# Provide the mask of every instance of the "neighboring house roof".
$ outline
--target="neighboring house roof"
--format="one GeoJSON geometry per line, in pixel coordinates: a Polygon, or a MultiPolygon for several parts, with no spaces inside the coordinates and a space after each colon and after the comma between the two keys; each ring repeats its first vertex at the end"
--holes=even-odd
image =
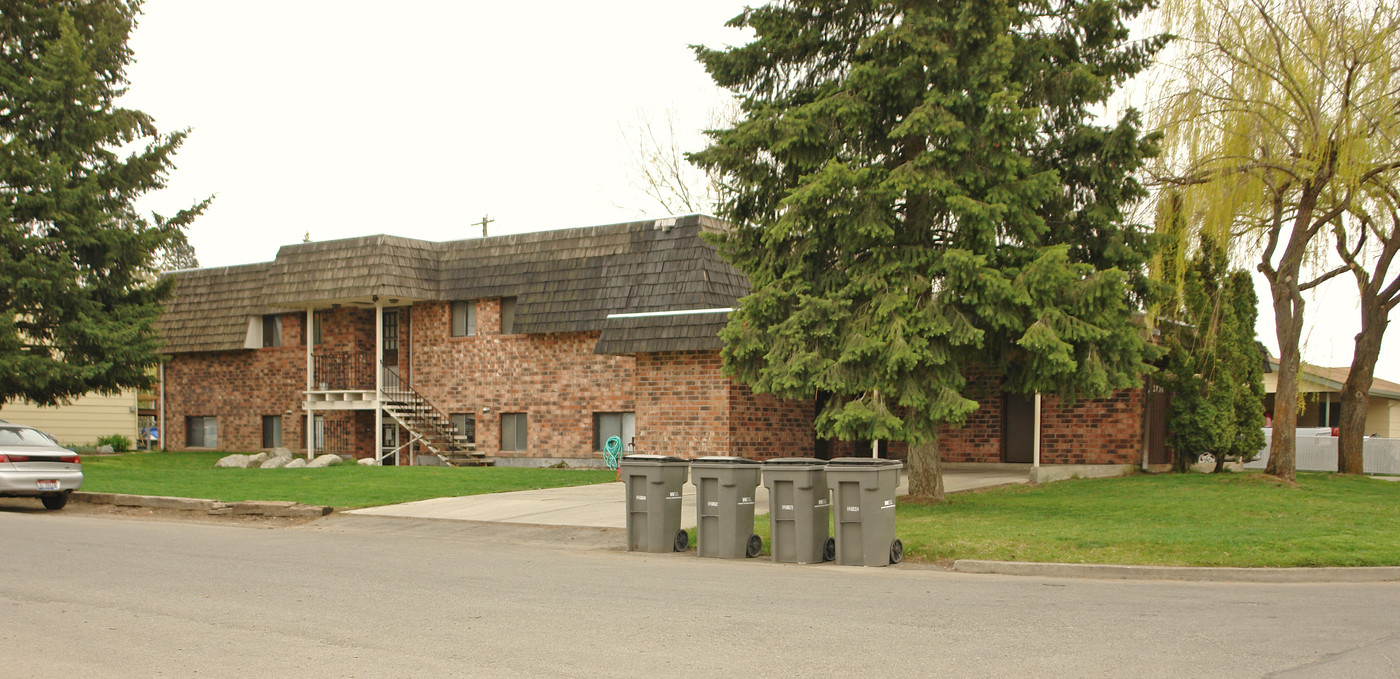
{"type": "MultiPolygon", "coordinates": [[[[1321,386],[1327,391],[1341,391],[1350,373],[1350,366],[1336,367],[1323,367],[1302,363],[1300,367],[1300,379],[1321,386]]],[[[1374,377],[1368,395],[1386,398],[1400,400],[1400,384],[1374,377]]],[[[1279,364],[1279,358],[1268,356],[1268,367],[1270,372],[1277,372],[1279,364]]]]}
{"type": "Polygon", "coordinates": [[[749,290],[746,278],[722,259],[700,234],[726,228],[721,221],[693,214],[686,217],[437,243],[383,235],[283,246],[273,262],[234,267],[172,272],[177,281],[175,296],[158,323],[170,352],[231,350],[243,348],[249,316],[337,304],[373,307],[375,297],[397,304],[425,300],[445,301],[501,297],[516,297],[516,331],[532,334],[601,331],[599,353],[626,353],[717,348],[724,315],[684,320],[607,319],[610,314],[730,307],[749,290]]]}

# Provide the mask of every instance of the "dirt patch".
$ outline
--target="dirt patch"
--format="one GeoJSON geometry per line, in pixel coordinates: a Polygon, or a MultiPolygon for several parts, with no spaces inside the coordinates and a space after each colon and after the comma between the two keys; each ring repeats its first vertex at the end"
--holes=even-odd
{"type": "Polygon", "coordinates": [[[112,505],[70,501],[64,508],[55,512],[44,509],[38,498],[0,498],[0,513],[25,513],[42,514],[51,513],[134,520],[230,525],[260,528],[281,528],[292,527],[308,523],[321,517],[271,517],[259,515],[211,515],[206,512],[112,505]]]}

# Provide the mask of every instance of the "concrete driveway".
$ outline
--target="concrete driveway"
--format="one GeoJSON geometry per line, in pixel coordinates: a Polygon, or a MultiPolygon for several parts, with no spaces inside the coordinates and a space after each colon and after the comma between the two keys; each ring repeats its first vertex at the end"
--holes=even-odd
{"type": "MultiPolygon", "coordinates": [[[[584,486],[441,498],[353,510],[346,513],[360,515],[440,519],[521,524],[610,528],[626,528],[624,485],[620,482],[584,486]]],[[[952,493],[1008,484],[1027,482],[1027,474],[1021,471],[944,470],[945,491],[952,493]]],[[[683,488],[682,526],[688,528],[696,526],[695,487],[687,482],[683,488]]],[[[768,491],[760,484],[755,501],[755,514],[768,514],[768,491]]],[[[907,494],[907,477],[902,476],[898,494],[907,494]]]]}

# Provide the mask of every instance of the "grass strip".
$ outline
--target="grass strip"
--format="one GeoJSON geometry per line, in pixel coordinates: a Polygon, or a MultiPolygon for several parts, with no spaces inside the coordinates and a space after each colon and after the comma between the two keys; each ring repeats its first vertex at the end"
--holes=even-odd
{"type": "Polygon", "coordinates": [[[205,498],[229,502],[253,500],[289,501],[347,509],[435,498],[613,482],[616,472],[600,470],[541,469],[508,467],[431,467],[338,465],[323,469],[255,469],[215,468],[213,464],[227,452],[173,452],[83,456],[84,491],[205,498]]]}

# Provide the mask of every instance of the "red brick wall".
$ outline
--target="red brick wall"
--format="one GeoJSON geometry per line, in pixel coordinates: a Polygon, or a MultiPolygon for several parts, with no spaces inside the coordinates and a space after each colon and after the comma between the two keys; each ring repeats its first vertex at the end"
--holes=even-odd
{"type": "MultiPolygon", "coordinates": [[[[451,303],[426,303],[415,305],[413,331],[415,388],[445,413],[474,413],[476,420],[477,449],[489,456],[526,457],[603,458],[593,450],[593,414],[600,412],[634,412],[635,358],[594,354],[598,332],[539,335],[500,335],[500,305],[497,299],[477,300],[477,336],[450,337],[451,303]],[[527,414],[527,450],[523,452],[500,452],[500,422],[502,413],[527,414]]],[[[638,413],[639,438],[643,426],[638,413]]]]}
{"type": "Polygon", "coordinates": [[[766,459],[776,457],[809,457],[813,455],[815,439],[812,427],[815,407],[814,398],[803,401],[787,401],[778,399],[770,395],[756,394],[745,385],[730,381],[729,386],[730,420],[729,425],[730,455],[754,459],[766,459]]]}
{"type": "Polygon", "coordinates": [[[720,371],[720,357],[716,351],[691,351],[638,355],[635,378],[637,443],[636,453],[672,455],[688,459],[703,456],[729,454],[729,383],[720,371]]]}
{"type": "Polygon", "coordinates": [[[711,350],[638,355],[637,360],[636,393],[637,397],[637,452],[692,458],[711,455],[726,455],[760,459],[775,457],[812,455],[814,441],[811,427],[814,401],[792,402],[757,394],[722,375],[719,352],[711,350]]]}
{"type": "Polygon", "coordinates": [[[304,419],[302,404],[305,381],[305,346],[301,344],[303,325],[294,314],[283,315],[282,346],[224,352],[176,353],[164,368],[166,421],[161,432],[168,450],[185,450],[187,416],[215,416],[218,422],[218,448],[222,450],[243,451],[260,449],[262,444],[262,415],[282,415],[282,444],[289,449],[304,449],[304,443],[296,438],[304,431],[297,419],[304,419]]]}
{"type": "Polygon", "coordinates": [[[1042,398],[1042,429],[1041,460],[1043,464],[1140,464],[1143,456],[1143,392],[1140,388],[1119,391],[1113,397],[1079,401],[1071,407],[1063,407],[1057,397],[1042,398]]]}
{"type": "MultiPolygon", "coordinates": [[[[1081,400],[1070,406],[1063,405],[1057,395],[1043,395],[1042,402],[1040,455],[1042,464],[1139,464],[1143,453],[1142,430],[1143,397],[1140,388],[1120,391],[1108,398],[1081,400]]],[[[939,446],[943,462],[1002,462],[1002,397],[998,394],[981,399],[977,409],[962,428],[944,428],[940,434],[939,446]]]]}

